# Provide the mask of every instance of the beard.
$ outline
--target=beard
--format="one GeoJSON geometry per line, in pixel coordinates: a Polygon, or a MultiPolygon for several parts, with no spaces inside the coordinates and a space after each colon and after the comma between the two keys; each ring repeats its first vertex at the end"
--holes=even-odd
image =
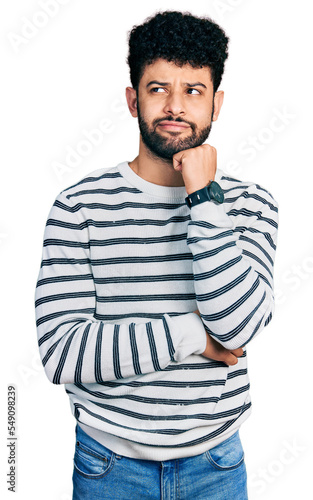
{"type": "Polygon", "coordinates": [[[149,126],[142,116],[137,102],[138,123],[143,142],[152,154],[154,156],[167,160],[171,160],[175,154],[183,150],[197,147],[203,144],[210,134],[212,124],[213,110],[210,122],[207,126],[197,131],[197,126],[192,122],[178,118],[173,118],[172,116],[160,118],[153,121],[151,126],[149,126]],[[183,139],[179,138],[180,132],[171,132],[169,137],[165,137],[158,133],[156,129],[159,122],[164,121],[183,122],[188,124],[191,128],[191,135],[183,139]]]}

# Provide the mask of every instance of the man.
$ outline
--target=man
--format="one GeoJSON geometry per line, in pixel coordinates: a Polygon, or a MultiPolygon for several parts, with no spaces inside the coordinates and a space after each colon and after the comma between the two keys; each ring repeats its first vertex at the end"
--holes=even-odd
{"type": "Polygon", "coordinates": [[[65,385],[77,423],[73,481],[73,499],[247,499],[245,463],[238,430],[251,412],[245,347],[271,319],[273,308],[273,267],[277,228],[277,205],[269,193],[258,185],[229,178],[218,169],[216,150],[205,142],[222,106],[223,92],[218,90],[227,56],[228,39],[222,29],[210,20],[176,12],[164,12],[156,15],[131,31],[129,39],[129,61],[132,86],[125,89],[130,114],[138,119],[140,131],[139,155],[132,161],[96,171],[58,196],[47,221],[43,257],[36,295],[38,337],[43,364],[50,382],[65,385]]]}

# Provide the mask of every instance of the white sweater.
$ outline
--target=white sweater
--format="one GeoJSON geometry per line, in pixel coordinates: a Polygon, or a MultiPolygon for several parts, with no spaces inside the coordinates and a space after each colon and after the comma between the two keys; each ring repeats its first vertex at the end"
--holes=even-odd
{"type": "Polygon", "coordinates": [[[273,309],[273,264],[276,245],[278,211],[276,202],[268,192],[256,184],[231,179],[218,170],[215,178],[224,191],[225,201],[221,206],[209,201],[189,209],[185,202],[186,192],[184,187],[164,187],[147,182],[133,172],[125,161],[114,168],[98,170],[58,196],[50,212],[45,232],[43,258],[36,291],[36,310],[38,337],[42,361],[49,380],[56,384],[64,384],[70,399],[72,411],[80,426],[90,435],[115,452],[129,457],[162,460],[197,455],[215,446],[237,430],[250,413],[249,381],[247,371],[246,349],[236,365],[230,366],[201,356],[206,344],[205,330],[229,350],[244,346],[271,320],[273,309]],[[192,312],[200,310],[202,320],[192,312]]]}

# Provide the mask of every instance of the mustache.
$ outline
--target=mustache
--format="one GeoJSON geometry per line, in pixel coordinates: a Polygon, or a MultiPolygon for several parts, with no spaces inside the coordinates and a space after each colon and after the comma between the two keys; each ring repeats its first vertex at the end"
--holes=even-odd
{"type": "Polygon", "coordinates": [[[156,127],[160,122],[164,121],[168,121],[184,123],[188,124],[191,128],[193,132],[194,131],[196,130],[196,125],[192,122],[190,122],[179,117],[175,118],[171,116],[167,116],[169,117],[164,117],[156,119],[153,122],[153,127],[156,128],[156,127]]]}

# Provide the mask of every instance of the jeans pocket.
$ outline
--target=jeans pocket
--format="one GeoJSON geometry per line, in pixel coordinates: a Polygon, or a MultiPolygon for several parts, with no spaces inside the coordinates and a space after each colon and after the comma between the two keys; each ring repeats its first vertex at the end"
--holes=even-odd
{"type": "Polygon", "coordinates": [[[114,464],[115,454],[107,449],[107,452],[102,454],[81,442],[82,441],[77,441],[76,443],[74,459],[74,467],[76,471],[81,475],[85,477],[92,478],[101,478],[111,470],[114,464]]]}
{"type": "Polygon", "coordinates": [[[215,447],[206,452],[207,457],[211,465],[215,468],[221,470],[233,470],[239,467],[244,461],[244,453],[238,431],[230,437],[215,447]]]}

